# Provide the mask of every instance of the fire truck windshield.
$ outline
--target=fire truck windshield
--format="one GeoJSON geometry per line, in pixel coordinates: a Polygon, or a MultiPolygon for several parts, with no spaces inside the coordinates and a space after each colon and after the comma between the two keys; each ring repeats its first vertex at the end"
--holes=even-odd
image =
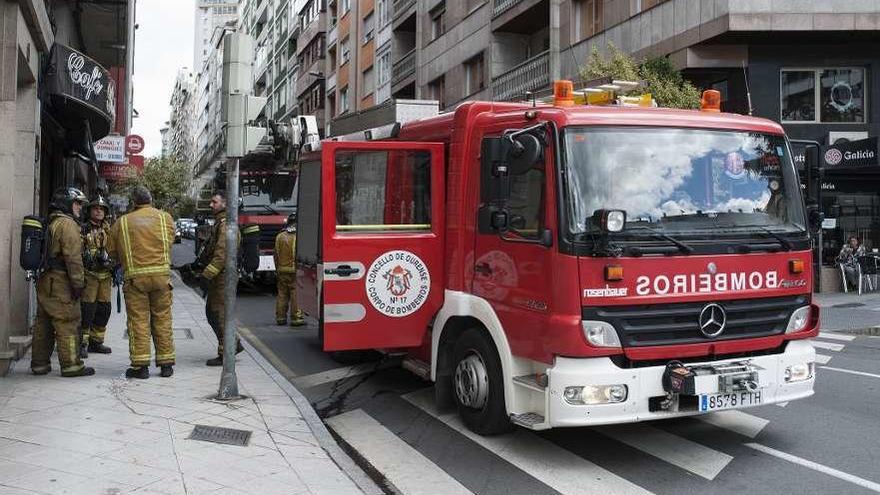
{"type": "Polygon", "coordinates": [[[625,236],[657,236],[658,232],[668,235],[709,238],[733,234],[779,235],[804,233],[806,222],[796,174],[785,137],[747,132],[672,128],[575,127],[564,131],[564,155],[567,179],[566,204],[570,235],[577,237],[594,229],[590,219],[597,209],[626,210],[625,236]]]}
{"type": "Polygon", "coordinates": [[[242,207],[249,210],[256,209],[271,213],[289,211],[296,208],[295,182],[295,174],[278,174],[276,175],[254,175],[250,176],[242,175],[240,179],[240,192],[242,200],[242,207]]]}

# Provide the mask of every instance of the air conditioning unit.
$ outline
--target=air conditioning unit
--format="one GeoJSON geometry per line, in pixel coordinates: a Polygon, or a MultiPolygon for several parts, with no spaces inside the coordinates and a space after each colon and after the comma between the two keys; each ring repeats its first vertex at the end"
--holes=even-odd
{"type": "Polygon", "coordinates": [[[828,133],[828,145],[832,145],[852,141],[867,139],[869,136],[867,131],[848,131],[844,132],[840,131],[833,131],[828,133]]]}

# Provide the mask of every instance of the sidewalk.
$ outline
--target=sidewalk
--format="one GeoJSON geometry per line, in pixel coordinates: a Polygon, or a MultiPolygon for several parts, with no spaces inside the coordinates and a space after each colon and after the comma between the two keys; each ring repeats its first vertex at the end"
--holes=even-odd
{"type": "Polygon", "coordinates": [[[820,306],[820,328],[824,331],[845,331],[862,330],[880,326],[880,292],[871,292],[860,295],[856,292],[845,293],[813,294],[813,301],[820,306]]]}
{"type": "Polygon", "coordinates": [[[49,376],[33,376],[29,370],[29,355],[18,362],[7,378],[0,378],[0,494],[255,494],[356,494],[381,492],[339,448],[302,395],[287,382],[250,346],[237,359],[238,390],[249,398],[224,404],[208,398],[217,392],[221,368],[207,368],[203,362],[216,354],[216,341],[204,317],[204,302],[175,276],[173,320],[177,360],[174,377],[161,379],[153,366],[149,380],[126,380],[123,374],[128,365],[128,341],[124,337],[125,313],[117,314],[115,308],[107,331],[107,344],[114,349],[112,355],[91,355],[85,362],[96,369],[95,377],[61,378],[54,355],[49,376]],[[252,431],[248,446],[225,445],[188,439],[196,424],[252,431]]]}

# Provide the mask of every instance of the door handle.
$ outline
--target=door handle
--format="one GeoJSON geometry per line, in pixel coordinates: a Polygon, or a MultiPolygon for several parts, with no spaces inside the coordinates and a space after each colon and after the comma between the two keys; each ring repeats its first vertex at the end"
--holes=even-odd
{"type": "Polygon", "coordinates": [[[359,272],[359,268],[353,268],[349,265],[339,265],[338,267],[330,269],[325,269],[324,272],[327,275],[336,275],[342,277],[347,277],[351,275],[359,272]]]}
{"type": "Polygon", "coordinates": [[[479,263],[475,265],[474,270],[475,272],[480,273],[485,275],[489,275],[493,272],[489,264],[485,262],[481,263],[479,263]]]}

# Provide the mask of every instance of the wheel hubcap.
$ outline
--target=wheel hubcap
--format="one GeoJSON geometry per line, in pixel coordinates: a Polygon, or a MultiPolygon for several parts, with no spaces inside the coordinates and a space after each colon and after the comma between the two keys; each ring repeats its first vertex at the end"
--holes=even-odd
{"type": "Polygon", "coordinates": [[[489,387],[487,370],[484,363],[479,354],[473,352],[458,363],[455,373],[454,382],[456,395],[460,403],[465,406],[476,409],[480,409],[487,403],[489,387]]]}

